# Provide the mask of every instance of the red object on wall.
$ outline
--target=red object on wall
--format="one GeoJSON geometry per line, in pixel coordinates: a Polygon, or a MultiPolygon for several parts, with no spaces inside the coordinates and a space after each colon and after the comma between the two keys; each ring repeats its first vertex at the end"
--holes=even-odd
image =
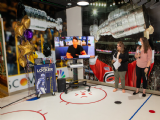
{"type": "MultiPolygon", "coordinates": [[[[90,67],[92,70],[94,74],[98,79],[99,81],[103,82],[104,76],[106,72],[108,72],[113,71],[111,67],[101,61],[97,58],[95,65],[90,65],[90,67]],[[108,68],[108,70],[104,69],[107,68],[108,68]]],[[[114,79],[113,78],[113,80],[114,80],[114,79]]]]}
{"type": "MultiPolygon", "coordinates": [[[[90,67],[92,70],[94,74],[98,79],[100,82],[105,82],[104,80],[105,74],[111,72],[113,73],[113,71],[111,67],[101,61],[97,58],[97,61],[96,59],[95,65],[90,65],[90,67]],[[103,68],[107,68],[105,67],[110,68],[107,70],[103,68]]],[[[132,61],[134,62],[128,64],[128,71],[126,72],[125,79],[125,86],[137,87],[136,86],[136,82],[137,78],[136,73],[136,61],[132,61]]],[[[109,80],[109,82],[114,81],[114,76],[109,76],[111,77],[108,77],[106,81],[108,82],[109,80]]],[[[154,63],[152,63],[150,67],[150,70],[148,76],[149,76],[153,67],[154,63]]],[[[141,83],[143,83],[143,79],[141,79],[141,83]]],[[[121,81],[122,80],[119,80],[119,84],[121,81]]]]}

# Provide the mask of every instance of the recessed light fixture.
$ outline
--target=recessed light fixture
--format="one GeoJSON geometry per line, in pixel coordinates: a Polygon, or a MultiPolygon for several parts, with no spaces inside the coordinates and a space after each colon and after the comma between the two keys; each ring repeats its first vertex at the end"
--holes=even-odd
{"type": "Polygon", "coordinates": [[[83,6],[89,5],[89,2],[85,0],[79,0],[77,3],[78,5],[83,6]]]}
{"type": "Polygon", "coordinates": [[[71,3],[67,3],[68,6],[69,4],[69,6],[73,4],[71,3]]]}
{"type": "Polygon", "coordinates": [[[95,9],[93,9],[93,15],[97,15],[97,10],[95,9]]]}
{"type": "Polygon", "coordinates": [[[115,1],[113,1],[113,5],[115,5],[115,1]]]}

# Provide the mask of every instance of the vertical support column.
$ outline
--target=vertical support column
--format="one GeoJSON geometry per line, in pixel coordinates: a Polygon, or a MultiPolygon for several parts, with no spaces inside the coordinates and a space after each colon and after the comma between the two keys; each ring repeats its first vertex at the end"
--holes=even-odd
{"type": "MultiPolygon", "coordinates": [[[[82,11],[81,7],[77,6],[78,7],[74,7],[67,9],[66,9],[67,25],[67,36],[82,36],[82,11]]],[[[76,67],[77,71],[76,73],[74,71],[73,73],[74,69],[73,70],[72,72],[70,69],[68,69],[69,73],[69,77],[75,76],[71,74],[75,73],[74,74],[78,74],[77,79],[76,77],[76,81],[78,79],[83,79],[83,68],[79,68],[77,69],[76,67]]],[[[78,59],[80,60],[76,60],[79,62],[83,63],[83,59],[78,59]]],[[[71,60],[70,62],[72,62],[71,60]]]]}
{"type": "Polygon", "coordinates": [[[16,35],[15,37],[15,41],[16,51],[16,55],[17,67],[17,71],[19,75],[20,73],[20,68],[18,58],[19,54],[18,49],[18,45],[17,47],[18,43],[18,39],[16,35]]]}

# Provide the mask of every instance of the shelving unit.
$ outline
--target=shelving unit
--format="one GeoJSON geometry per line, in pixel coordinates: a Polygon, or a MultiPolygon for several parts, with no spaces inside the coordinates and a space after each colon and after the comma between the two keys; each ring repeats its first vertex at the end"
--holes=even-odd
{"type": "Polygon", "coordinates": [[[155,54],[155,56],[160,56],[160,54],[155,54]]]}
{"type": "Polygon", "coordinates": [[[107,54],[112,54],[108,52],[107,52],[95,51],[98,53],[107,54]]]}
{"type": "MultiPolygon", "coordinates": [[[[112,54],[110,52],[106,52],[96,51],[97,53],[108,54],[112,54]]],[[[134,54],[129,54],[130,56],[134,56],[134,54]]]]}
{"type": "MultiPolygon", "coordinates": [[[[95,44],[104,44],[113,45],[117,45],[117,42],[107,42],[103,41],[99,41],[95,44]]],[[[135,45],[135,42],[124,42],[124,45],[135,45]]]]}

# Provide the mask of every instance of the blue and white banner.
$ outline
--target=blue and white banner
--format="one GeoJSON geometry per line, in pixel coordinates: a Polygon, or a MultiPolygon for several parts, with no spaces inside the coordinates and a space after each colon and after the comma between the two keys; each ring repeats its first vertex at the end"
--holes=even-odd
{"type": "Polygon", "coordinates": [[[55,64],[47,64],[43,65],[36,65],[34,69],[35,73],[35,80],[36,92],[37,94],[41,93],[39,94],[51,93],[56,91],[56,84],[55,69],[55,64]]]}

